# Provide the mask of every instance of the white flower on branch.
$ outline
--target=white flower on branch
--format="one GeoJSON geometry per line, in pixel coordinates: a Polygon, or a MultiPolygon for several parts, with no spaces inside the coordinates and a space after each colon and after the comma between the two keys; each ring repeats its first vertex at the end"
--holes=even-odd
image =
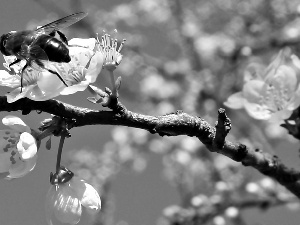
{"type": "Polygon", "coordinates": [[[4,130],[0,130],[0,143],[1,147],[0,160],[0,169],[1,177],[8,179],[18,178],[22,177],[28,173],[33,170],[36,164],[38,145],[36,140],[31,134],[31,130],[20,118],[13,116],[7,116],[2,119],[3,124],[10,127],[11,129],[4,130]]]}
{"type": "Polygon", "coordinates": [[[85,90],[90,83],[94,83],[102,69],[104,59],[104,55],[96,49],[96,39],[92,38],[88,39],[81,39],[77,38],[69,41],[70,46],[68,51],[72,60],[68,63],[44,62],[47,68],[59,74],[68,86],[67,86],[61,81],[57,75],[46,70],[41,70],[29,67],[21,74],[22,69],[25,64],[24,61],[14,65],[10,68],[8,65],[16,60],[14,56],[4,56],[5,61],[4,65],[8,71],[2,70],[0,72],[0,85],[10,87],[15,89],[6,95],[9,103],[17,101],[17,100],[25,97],[37,101],[44,101],[55,97],[59,95],[68,95],[76,92],[85,90]]]}
{"type": "MultiPolygon", "coordinates": [[[[289,118],[294,110],[300,106],[300,92],[299,79],[295,68],[289,55],[285,51],[281,51],[267,68],[263,69],[258,65],[253,65],[246,70],[245,79],[245,83],[242,91],[232,94],[224,104],[233,109],[239,109],[244,107],[250,116],[256,119],[263,120],[270,120],[273,122],[281,122],[285,119],[289,118]]],[[[295,62],[295,56],[293,59],[295,62]]]]}

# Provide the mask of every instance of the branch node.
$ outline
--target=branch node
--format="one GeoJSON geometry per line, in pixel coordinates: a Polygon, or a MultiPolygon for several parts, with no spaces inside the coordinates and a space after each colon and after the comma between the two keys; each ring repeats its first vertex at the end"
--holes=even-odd
{"type": "Polygon", "coordinates": [[[231,122],[229,118],[228,118],[226,114],[225,109],[221,108],[218,111],[218,120],[215,127],[216,128],[216,132],[215,137],[213,143],[214,149],[222,149],[224,145],[225,139],[227,135],[231,129],[231,122]]]}
{"type": "Polygon", "coordinates": [[[237,153],[235,154],[233,159],[238,162],[242,162],[242,163],[244,166],[248,166],[247,163],[244,162],[243,163],[243,159],[247,156],[248,152],[247,146],[243,144],[239,144],[237,149],[237,153]]]}

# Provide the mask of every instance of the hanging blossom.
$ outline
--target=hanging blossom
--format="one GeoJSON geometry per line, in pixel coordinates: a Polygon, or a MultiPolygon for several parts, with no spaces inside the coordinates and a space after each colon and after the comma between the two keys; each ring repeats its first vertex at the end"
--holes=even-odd
{"type": "Polygon", "coordinates": [[[253,65],[249,67],[245,74],[244,79],[245,83],[241,92],[237,92],[230,96],[224,104],[228,107],[235,109],[245,108],[249,115],[255,119],[264,120],[268,120],[281,123],[284,120],[289,118],[294,110],[300,105],[300,91],[299,80],[294,63],[293,64],[285,51],[281,51],[266,69],[265,69],[258,65],[253,65]]]}
{"type": "Polygon", "coordinates": [[[67,86],[61,81],[57,75],[42,69],[35,66],[26,68],[22,75],[21,74],[22,69],[25,65],[25,61],[21,61],[21,63],[13,65],[10,69],[9,64],[15,61],[17,57],[11,56],[4,56],[5,61],[4,66],[7,70],[0,70],[0,85],[10,87],[15,89],[6,95],[9,103],[13,102],[25,97],[37,101],[44,101],[55,97],[59,95],[68,95],[76,92],[85,90],[89,84],[95,82],[102,69],[104,58],[103,54],[99,51],[96,51],[97,47],[97,43],[96,38],[84,39],[75,38],[69,41],[69,54],[72,60],[68,63],[59,63],[47,61],[43,61],[45,67],[58,73],[65,82],[67,86]]]}
{"type": "Polygon", "coordinates": [[[22,177],[28,173],[33,170],[36,164],[37,154],[39,143],[37,143],[36,139],[32,136],[30,127],[27,126],[20,118],[13,116],[7,116],[2,119],[3,124],[10,127],[11,129],[4,130],[0,130],[0,137],[1,141],[0,143],[1,147],[0,158],[0,169],[1,177],[8,179],[18,178],[22,177]]]}
{"type": "Polygon", "coordinates": [[[82,212],[82,205],[89,214],[95,214],[100,211],[101,207],[101,202],[100,197],[97,191],[92,186],[73,174],[71,171],[64,167],[61,167],[59,172],[51,176],[51,183],[53,184],[49,190],[46,197],[46,218],[49,225],[68,224],[77,224],[80,220],[82,212]]]}

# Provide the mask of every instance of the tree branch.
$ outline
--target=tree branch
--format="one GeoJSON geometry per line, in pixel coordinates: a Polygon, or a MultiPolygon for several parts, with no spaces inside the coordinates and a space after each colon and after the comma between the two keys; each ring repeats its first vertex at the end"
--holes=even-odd
{"type": "Polygon", "coordinates": [[[244,145],[239,143],[233,143],[224,139],[231,125],[229,120],[225,114],[225,110],[219,110],[219,116],[216,135],[216,129],[200,117],[192,116],[181,111],[161,116],[154,116],[144,115],[129,111],[117,100],[114,106],[110,106],[111,111],[93,110],[70,105],[56,100],[50,100],[37,102],[24,98],[12,103],[7,103],[6,97],[0,96],[0,111],[22,111],[22,114],[27,114],[34,110],[42,111],[62,117],[75,119],[74,127],[90,125],[118,125],[132,127],[147,130],[151,133],[156,133],[162,136],[172,136],[185,135],[198,138],[211,152],[216,152],[224,155],[238,162],[240,162],[245,166],[250,166],[256,169],[262,173],[275,179],[299,198],[300,198],[300,172],[285,166],[276,155],[272,155],[265,153],[258,149],[251,149],[244,145]]]}

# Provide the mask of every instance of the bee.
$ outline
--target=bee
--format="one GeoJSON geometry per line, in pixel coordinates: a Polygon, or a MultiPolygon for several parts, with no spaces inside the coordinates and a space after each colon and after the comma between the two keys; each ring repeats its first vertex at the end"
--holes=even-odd
{"type": "MultiPolygon", "coordinates": [[[[22,70],[21,76],[27,67],[31,67],[35,69],[47,70],[52,73],[58,76],[61,81],[67,86],[68,86],[60,75],[56,72],[47,68],[43,62],[47,61],[61,63],[67,63],[71,61],[71,58],[69,54],[68,43],[67,37],[59,30],[66,28],[82,19],[88,15],[84,12],[78,12],[80,13],[75,13],[39,27],[34,30],[14,31],[4,34],[0,38],[0,50],[3,55],[8,56],[15,56],[16,60],[8,65],[9,67],[20,62],[20,61],[25,59],[26,63],[22,70]],[[55,37],[57,32],[59,39],[55,37]]],[[[23,87],[22,78],[21,79],[21,88],[23,87]]]]}

